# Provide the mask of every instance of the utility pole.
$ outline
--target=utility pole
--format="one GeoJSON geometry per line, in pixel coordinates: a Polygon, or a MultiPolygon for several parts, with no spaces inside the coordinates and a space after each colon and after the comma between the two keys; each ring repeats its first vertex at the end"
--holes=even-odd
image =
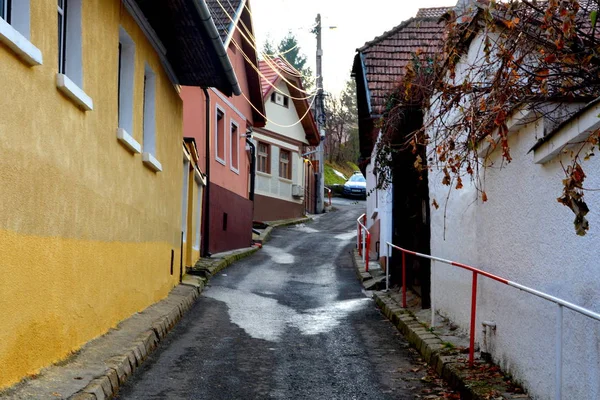
{"type": "Polygon", "coordinates": [[[324,101],[322,67],[322,59],[323,51],[321,47],[321,34],[322,30],[321,19],[321,15],[317,13],[315,31],[317,40],[316,63],[317,86],[316,111],[316,121],[320,136],[320,143],[318,149],[318,163],[317,188],[317,213],[322,213],[324,210],[324,157],[325,122],[324,101]]]}

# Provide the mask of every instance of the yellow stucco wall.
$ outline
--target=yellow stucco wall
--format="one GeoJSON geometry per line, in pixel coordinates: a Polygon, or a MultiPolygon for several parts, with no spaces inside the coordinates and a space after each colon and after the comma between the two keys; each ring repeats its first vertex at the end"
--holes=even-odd
{"type": "Polygon", "coordinates": [[[57,90],[55,82],[57,70],[57,4],[55,0],[31,0],[31,42],[43,52],[43,66],[28,67],[6,47],[0,44],[0,200],[0,271],[0,314],[3,318],[0,333],[0,388],[10,385],[45,366],[60,360],[89,340],[102,334],[128,316],[165,297],[178,280],[180,242],[182,107],[180,98],[164,72],[157,56],[141,31],[118,0],[83,1],[83,89],[94,101],[94,111],[83,112],[57,90]],[[164,170],[156,174],[144,166],[140,154],[132,155],[116,140],[117,108],[118,33],[120,23],[136,43],[136,57],[133,137],[142,144],[143,94],[143,65],[147,62],[156,74],[156,155],[164,170]],[[170,275],[171,249],[175,251],[174,275],[170,275]]]}

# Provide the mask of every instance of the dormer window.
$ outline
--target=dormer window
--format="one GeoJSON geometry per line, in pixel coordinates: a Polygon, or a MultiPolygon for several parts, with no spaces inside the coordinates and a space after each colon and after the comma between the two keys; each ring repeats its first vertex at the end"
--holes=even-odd
{"type": "Polygon", "coordinates": [[[283,94],[277,92],[273,92],[271,95],[271,102],[287,108],[289,108],[289,97],[283,94]]]}

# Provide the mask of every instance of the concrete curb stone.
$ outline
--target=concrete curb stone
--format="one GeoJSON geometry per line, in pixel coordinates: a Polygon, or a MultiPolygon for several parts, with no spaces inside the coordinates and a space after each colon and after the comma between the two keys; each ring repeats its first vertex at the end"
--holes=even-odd
{"type": "MultiPolygon", "coordinates": [[[[118,389],[157,347],[159,342],[163,340],[168,333],[192,306],[198,298],[206,285],[208,279],[237,261],[249,256],[258,251],[260,247],[249,247],[225,255],[221,258],[199,260],[188,274],[195,275],[193,270],[203,271],[205,276],[192,276],[186,275],[181,285],[195,289],[185,296],[181,296],[173,307],[170,312],[155,320],[150,330],[143,332],[133,344],[132,348],[125,355],[118,357],[113,357],[105,374],[90,382],[85,388],[71,396],[69,400],[94,400],[109,399],[117,393],[118,389]]],[[[269,226],[264,233],[263,243],[267,241],[274,228],[299,224],[312,221],[311,218],[306,217],[299,219],[279,221],[269,226]]]]}
{"type": "MultiPolygon", "coordinates": [[[[487,381],[476,381],[469,376],[470,371],[466,366],[466,355],[449,354],[442,340],[434,333],[425,328],[411,313],[398,305],[399,297],[391,292],[375,291],[372,296],[381,311],[404,336],[408,341],[421,355],[426,362],[452,387],[460,392],[461,399],[472,400],[507,399],[529,399],[529,397],[521,394],[508,393],[508,385],[500,378],[487,381]],[[501,398],[497,394],[501,392],[501,398]]],[[[361,274],[364,270],[362,259],[354,248],[352,259],[360,281],[363,282],[361,274]]],[[[476,360],[476,367],[485,364],[482,360],[476,360]]]]}
{"type": "MultiPolygon", "coordinates": [[[[119,388],[157,347],[159,342],[165,338],[168,333],[192,306],[206,285],[207,280],[197,276],[195,280],[186,276],[181,285],[193,288],[191,292],[185,296],[175,296],[179,297],[173,306],[170,312],[156,319],[151,329],[141,333],[136,341],[132,344],[132,348],[125,355],[113,357],[108,363],[109,367],[103,376],[98,377],[90,382],[85,388],[71,396],[68,400],[100,400],[109,399],[115,395],[119,388]]],[[[257,252],[259,247],[251,247],[226,256],[211,263],[207,268],[212,276],[239,260],[257,252]]]]}
{"type": "Polygon", "coordinates": [[[263,244],[267,243],[272,233],[273,229],[280,227],[284,227],[289,226],[310,222],[313,220],[309,217],[303,217],[301,218],[294,219],[275,221],[269,222],[269,224],[261,234],[258,239],[254,240],[257,242],[263,244]]]}

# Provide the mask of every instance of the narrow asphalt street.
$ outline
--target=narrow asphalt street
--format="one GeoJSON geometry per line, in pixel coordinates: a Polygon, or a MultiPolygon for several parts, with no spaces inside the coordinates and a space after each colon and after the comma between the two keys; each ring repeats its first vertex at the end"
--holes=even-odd
{"type": "Polygon", "coordinates": [[[119,399],[413,399],[430,384],[421,379],[426,373],[422,363],[395,328],[380,314],[372,300],[363,292],[354,272],[350,255],[355,239],[355,220],[364,211],[364,202],[342,201],[335,204],[336,210],[321,216],[313,223],[277,229],[268,243],[261,251],[235,264],[213,278],[201,297],[168,337],[119,392],[119,399]]]}

